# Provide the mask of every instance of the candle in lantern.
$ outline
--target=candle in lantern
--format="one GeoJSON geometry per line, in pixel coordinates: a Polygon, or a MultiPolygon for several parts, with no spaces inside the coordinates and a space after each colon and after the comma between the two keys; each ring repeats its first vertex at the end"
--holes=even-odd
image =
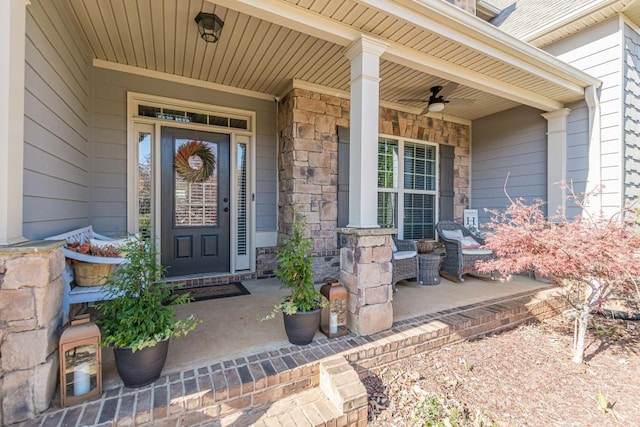
{"type": "Polygon", "coordinates": [[[81,362],[78,366],[74,371],[74,395],[79,396],[88,393],[90,390],[90,364],[87,362],[81,362]]]}
{"type": "Polygon", "coordinates": [[[334,334],[338,332],[338,313],[336,312],[331,312],[330,321],[330,333],[334,334]]]}

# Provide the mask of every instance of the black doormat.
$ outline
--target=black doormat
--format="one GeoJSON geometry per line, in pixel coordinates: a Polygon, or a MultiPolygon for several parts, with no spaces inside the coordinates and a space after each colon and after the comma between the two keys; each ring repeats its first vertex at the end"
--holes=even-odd
{"type": "Polygon", "coordinates": [[[194,301],[199,301],[238,296],[251,294],[241,282],[234,282],[227,284],[220,284],[208,286],[177,289],[173,291],[174,296],[187,293],[190,294],[194,301]]]}

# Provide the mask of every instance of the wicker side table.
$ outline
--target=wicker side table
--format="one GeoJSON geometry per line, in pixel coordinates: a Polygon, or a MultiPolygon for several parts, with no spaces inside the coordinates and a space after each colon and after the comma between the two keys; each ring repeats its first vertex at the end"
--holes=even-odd
{"type": "Polygon", "coordinates": [[[418,254],[419,270],[419,278],[422,282],[423,285],[436,285],[440,284],[439,270],[442,259],[439,253],[428,253],[426,254],[418,254]]]}

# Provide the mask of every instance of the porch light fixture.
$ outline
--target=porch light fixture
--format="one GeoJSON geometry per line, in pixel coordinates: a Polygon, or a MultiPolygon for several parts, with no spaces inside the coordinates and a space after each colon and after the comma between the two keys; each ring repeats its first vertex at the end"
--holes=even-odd
{"type": "Polygon", "coordinates": [[[195,22],[197,23],[200,35],[206,42],[216,43],[219,39],[224,23],[217,15],[203,12],[199,12],[195,18],[195,22]]]}

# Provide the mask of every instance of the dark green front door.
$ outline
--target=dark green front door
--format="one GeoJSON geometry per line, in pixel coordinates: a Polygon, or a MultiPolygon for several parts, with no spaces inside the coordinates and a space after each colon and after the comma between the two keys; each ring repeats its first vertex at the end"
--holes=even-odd
{"type": "Polygon", "coordinates": [[[229,169],[230,137],[226,134],[163,127],[161,141],[161,254],[162,265],[168,268],[167,276],[220,272],[228,272],[230,268],[229,241],[230,231],[230,198],[229,169]],[[176,155],[184,161],[177,168],[174,161],[176,155]],[[213,160],[213,167],[207,167],[206,159],[213,160]]]}

